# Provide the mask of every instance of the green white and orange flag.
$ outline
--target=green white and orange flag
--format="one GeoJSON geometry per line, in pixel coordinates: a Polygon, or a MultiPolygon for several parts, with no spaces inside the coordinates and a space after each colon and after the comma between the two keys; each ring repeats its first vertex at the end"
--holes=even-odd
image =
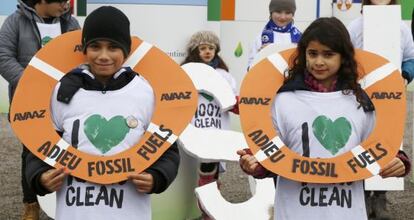
{"type": "Polygon", "coordinates": [[[402,9],[402,16],[404,20],[411,20],[412,18],[412,12],[414,9],[414,1],[410,0],[400,0],[400,2],[402,9]]]}
{"type": "Polygon", "coordinates": [[[208,0],[208,21],[212,21],[231,20],[235,20],[235,1],[237,0],[208,0]]]}
{"type": "Polygon", "coordinates": [[[70,0],[70,4],[73,16],[86,16],[86,10],[87,0],[70,0]]]}

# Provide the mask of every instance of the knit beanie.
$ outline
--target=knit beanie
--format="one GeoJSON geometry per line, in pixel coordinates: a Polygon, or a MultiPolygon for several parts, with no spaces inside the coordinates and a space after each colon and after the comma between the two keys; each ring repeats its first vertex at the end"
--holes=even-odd
{"type": "Polygon", "coordinates": [[[129,55],[131,48],[130,23],[129,20],[125,14],[117,8],[110,6],[103,6],[91,12],[86,18],[83,26],[82,35],[82,44],[84,53],[86,53],[86,49],[89,44],[95,41],[100,40],[107,40],[112,42],[119,46],[123,51],[126,58],[129,55]]]}
{"type": "Polygon", "coordinates": [[[296,8],[295,0],[271,0],[269,4],[269,12],[271,13],[275,11],[286,11],[291,12],[294,14],[295,14],[296,8]]]}
{"type": "Polygon", "coordinates": [[[22,1],[25,5],[30,7],[33,8],[34,8],[34,5],[38,2],[40,2],[40,0],[39,1],[35,0],[22,0],[22,1]]]}
{"type": "Polygon", "coordinates": [[[219,52],[220,50],[220,44],[219,39],[215,33],[211,31],[199,31],[192,35],[190,40],[187,46],[188,51],[192,51],[202,44],[206,44],[210,45],[215,46],[216,50],[216,52],[219,52]]]}

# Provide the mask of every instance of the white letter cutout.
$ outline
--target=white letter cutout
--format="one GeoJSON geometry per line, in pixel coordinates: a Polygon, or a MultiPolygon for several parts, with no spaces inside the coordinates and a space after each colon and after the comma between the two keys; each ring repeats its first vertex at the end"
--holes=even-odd
{"type": "MultiPolygon", "coordinates": [[[[225,200],[221,195],[215,182],[196,188],[195,191],[200,203],[209,216],[215,219],[221,220],[234,219],[249,220],[253,219],[262,220],[267,220],[270,218],[269,207],[273,208],[275,191],[274,186],[273,179],[269,178],[257,181],[256,188],[251,185],[253,196],[248,201],[241,203],[233,204],[225,200]]],[[[205,162],[228,161],[238,161],[239,158],[236,151],[247,147],[243,134],[239,132],[215,129],[204,129],[196,128],[190,124],[179,137],[180,141],[184,150],[189,154],[205,162]]],[[[234,104],[236,104],[235,95],[226,80],[215,70],[211,67],[207,65],[199,63],[189,63],[182,66],[182,67],[190,77],[198,91],[202,91],[212,95],[217,99],[223,109],[231,109],[234,104]]]]}

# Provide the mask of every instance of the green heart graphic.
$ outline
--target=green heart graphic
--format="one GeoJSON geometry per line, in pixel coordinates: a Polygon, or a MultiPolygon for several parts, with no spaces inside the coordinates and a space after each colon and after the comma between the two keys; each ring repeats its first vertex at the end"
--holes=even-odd
{"type": "Polygon", "coordinates": [[[43,39],[42,37],[41,44],[44,46],[49,42],[54,39],[49,36],[45,36],[43,39]]]}
{"type": "Polygon", "coordinates": [[[322,115],[317,117],[314,121],[312,125],[314,135],[323,146],[323,147],[329,151],[334,155],[342,148],[344,147],[348,140],[351,134],[352,128],[350,123],[345,117],[341,117],[332,122],[333,121],[326,116],[322,115]]]}
{"type": "Polygon", "coordinates": [[[84,123],[84,132],[91,143],[98,149],[103,153],[107,152],[122,141],[124,139],[130,128],[127,125],[125,118],[121,116],[114,116],[108,121],[100,115],[91,115],[84,123]]]}

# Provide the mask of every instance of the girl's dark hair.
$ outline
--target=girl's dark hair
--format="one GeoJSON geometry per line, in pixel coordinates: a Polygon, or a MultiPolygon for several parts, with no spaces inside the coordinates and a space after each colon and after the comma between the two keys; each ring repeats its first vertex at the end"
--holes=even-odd
{"type": "MultiPolygon", "coordinates": [[[[363,0],[362,5],[372,5],[371,0],[363,0]]],[[[390,5],[396,5],[397,4],[396,0],[391,0],[389,4],[390,5]]]]}
{"type": "MultiPolygon", "coordinates": [[[[199,54],[200,53],[198,47],[194,48],[196,49],[186,51],[188,54],[184,61],[180,64],[182,65],[187,63],[194,62],[204,63],[199,54]]],[[[215,58],[218,62],[218,66],[216,67],[226,70],[228,73],[229,71],[229,70],[227,66],[223,60],[218,54],[218,51],[216,50],[214,59],[215,58]]]]}
{"type": "Polygon", "coordinates": [[[344,94],[348,94],[351,90],[355,96],[358,102],[362,105],[364,104],[362,98],[362,90],[358,82],[357,63],[355,59],[354,60],[355,51],[348,32],[346,28],[341,21],[334,17],[329,18],[320,18],[311,23],[309,27],[304,32],[298,44],[295,52],[290,59],[290,61],[293,65],[287,72],[288,74],[285,80],[285,83],[294,79],[298,75],[302,75],[307,71],[306,66],[306,49],[311,41],[316,41],[328,47],[335,52],[339,53],[341,56],[341,65],[337,73],[337,89],[341,89],[344,94]]]}

